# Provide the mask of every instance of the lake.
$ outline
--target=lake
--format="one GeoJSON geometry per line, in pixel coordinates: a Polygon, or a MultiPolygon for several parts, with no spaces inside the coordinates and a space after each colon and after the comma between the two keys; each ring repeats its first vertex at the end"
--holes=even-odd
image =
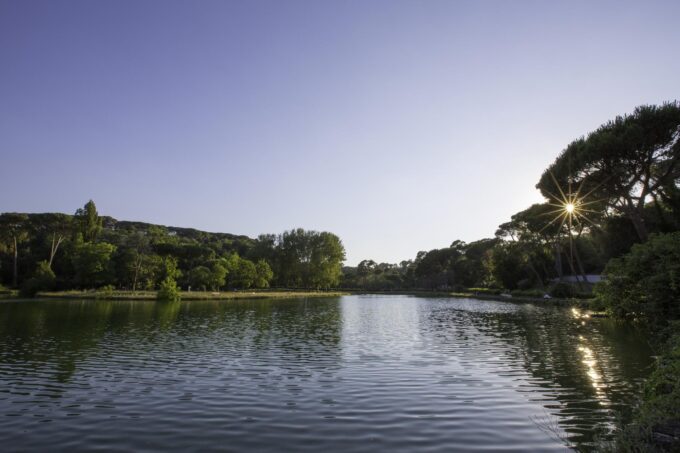
{"type": "Polygon", "coordinates": [[[568,444],[587,450],[608,437],[617,422],[629,418],[629,409],[652,365],[651,353],[642,336],[629,326],[606,319],[589,318],[572,309],[476,300],[398,296],[346,296],[335,298],[229,301],[196,301],[177,303],[55,300],[0,303],[0,439],[3,451],[88,450],[125,451],[332,451],[355,452],[396,451],[565,451],[568,444]]]}

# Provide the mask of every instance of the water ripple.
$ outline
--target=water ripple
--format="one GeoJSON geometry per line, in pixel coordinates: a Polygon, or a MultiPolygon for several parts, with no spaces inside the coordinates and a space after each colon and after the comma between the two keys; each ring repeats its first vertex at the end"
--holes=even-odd
{"type": "Polygon", "coordinates": [[[352,296],[334,299],[269,300],[164,304],[147,302],[57,301],[0,304],[0,441],[16,450],[200,451],[428,451],[561,451],[568,443],[586,451],[608,436],[619,418],[625,418],[650,364],[650,352],[630,328],[605,320],[583,319],[568,310],[500,302],[393,296],[352,296]]]}

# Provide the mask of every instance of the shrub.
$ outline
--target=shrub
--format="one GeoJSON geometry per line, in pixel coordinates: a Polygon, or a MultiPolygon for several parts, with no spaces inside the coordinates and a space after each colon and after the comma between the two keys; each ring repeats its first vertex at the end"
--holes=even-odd
{"type": "Polygon", "coordinates": [[[56,277],[46,261],[41,261],[38,265],[34,274],[31,278],[27,279],[23,284],[20,292],[22,296],[29,297],[33,297],[40,291],[48,291],[55,288],[56,282],[56,277]]]}
{"type": "Polygon", "coordinates": [[[176,283],[174,279],[168,276],[161,282],[159,290],[156,297],[158,301],[163,301],[172,302],[179,301],[181,297],[179,290],[176,283]]]}
{"type": "Polygon", "coordinates": [[[642,318],[654,324],[663,324],[667,321],[680,318],[680,231],[675,233],[651,235],[647,242],[635,245],[628,254],[609,262],[604,271],[606,278],[595,286],[595,294],[611,313],[619,317],[642,318]]]}
{"type": "Polygon", "coordinates": [[[112,296],[115,289],[113,285],[106,285],[104,286],[100,287],[95,296],[95,298],[104,298],[112,296]]]}
{"type": "Polygon", "coordinates": [[[534,282],[530,279],[522,279],[517,282],[517,289],[520,290],[532,290],[534,285],[534,282]]]}
{"type": "MultiPolygon", "coordinates": [[[[680,451],[680,441],[674,436],[667,435],[676,431],[680,421],[680,334],[676,333],[668,342],[665,347],[665,351],[657,360],[656,368],[648,379],[645,385],[642,403],[638,409],[633,423],[626,426],[618,433],[615,447],[616,451],[646,452],[667,451],[680,451]]],[[[670,324],[670,330],[680,331],[680,323],[670,324]]]]}
{"type": "Polygon", "coordinates": [[[567,283],[563,282],[556,283],[551,289],[550,292],[550,296],[557,298],[570,298],[575,296],[575,292],[573,286],[567,283]]]}

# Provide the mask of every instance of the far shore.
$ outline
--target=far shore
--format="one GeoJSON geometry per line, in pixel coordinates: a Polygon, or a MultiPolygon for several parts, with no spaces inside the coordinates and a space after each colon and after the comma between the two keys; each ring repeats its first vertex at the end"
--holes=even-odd
{"type": "MultiPolygon", "coordinates": [[[[223,300],[246,299],[272,299],[318,297],[335,297],[349,294],[347,292],[333,291],[310,291],[260,290],[249,291],[241,290],[239,291],[222,291],[218,292],[202,291],[181,291],[181,300],[187,301],[198,300],[223,300]]],[[[109,300],[156,300],[156,291],[112,291],[90,290],[80,291],[71,290],[67,291],[38,292],[35,299],[86,299],[109,300]]]]}
{"type": "MultiPolygon", "coordinates": [[[[520,303],[529,303],[543,305],[579,307],[585,309],[589,308],[589,300],[583,299],[545,298],[483,294],[468,292],[429,291],[425,290],[403,291],[316,290],[292,290],[279,289],[275,290],[246,290],[213,292],[207,291],[181,291],[181,300],[187,301],[198,300],[272,299],[302,298],[311,297],[336,297],[346,295],[403,295],[427,297],[456,298],[469,298],[481,300],[520,303]]],[[[98,290],[69,290],[61,291],[39,292],[34,299],[69,299],[124,300],[140,300],[151,301],[156,300],[156,291],[132,291],[116,290],[112,291],[98,290]]],[[[0,296],[0,300],[32,300],[29,298],[20,298],[16,291],[8,291],[0,296]]]]}
{"type": "Polygon", "coordinates": [[[489,294],[484,294],[472,292],[455,292],[439,291],[415,290],[413,291],[347,291],[352,294],[362,295],[406,295],[428,297],[434,297],[465,298],[490,301],[494,301],[537,304],[558,306],[577,307],[587,309],[590,307],[590,299],[564,298],[545,298],[521,296],[509,296],[489,294]]]}

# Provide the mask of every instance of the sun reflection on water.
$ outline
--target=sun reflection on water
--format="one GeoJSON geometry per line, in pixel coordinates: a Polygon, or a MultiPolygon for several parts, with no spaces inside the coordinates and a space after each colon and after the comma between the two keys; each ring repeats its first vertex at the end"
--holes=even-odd
{"type": "Polygon", "coordinates": [[[577,348],[583,356],[581,361],[587,369],[586,374],[589,378],[593,387],[594,388],[599,399],[606,402],[606,396],[604,392],[604,387],[605,387],[602,374],[598,370],[598,363],[592,350],[592,349],[587,346],[582,345],[577,348]]]}
{"type": "MultiPolygon", "coordinates": [[[[581,355],[581,363],[586,367],[586,374],[595,392],[595,396],[602,405],[608,406],[610,402],[605,392],[606,386],[602,372],[602,367],[599,363],[592,348],[588,346],[588,341],[587,337],[579,334],[578,338],[580,343],[577,349],[581,355]]],[[[572,308],[571,311],[574,318],[580,321],[581,326],[585,326],[588,319],[590,319],[590,315],[576,308],[572,308]]]]}

